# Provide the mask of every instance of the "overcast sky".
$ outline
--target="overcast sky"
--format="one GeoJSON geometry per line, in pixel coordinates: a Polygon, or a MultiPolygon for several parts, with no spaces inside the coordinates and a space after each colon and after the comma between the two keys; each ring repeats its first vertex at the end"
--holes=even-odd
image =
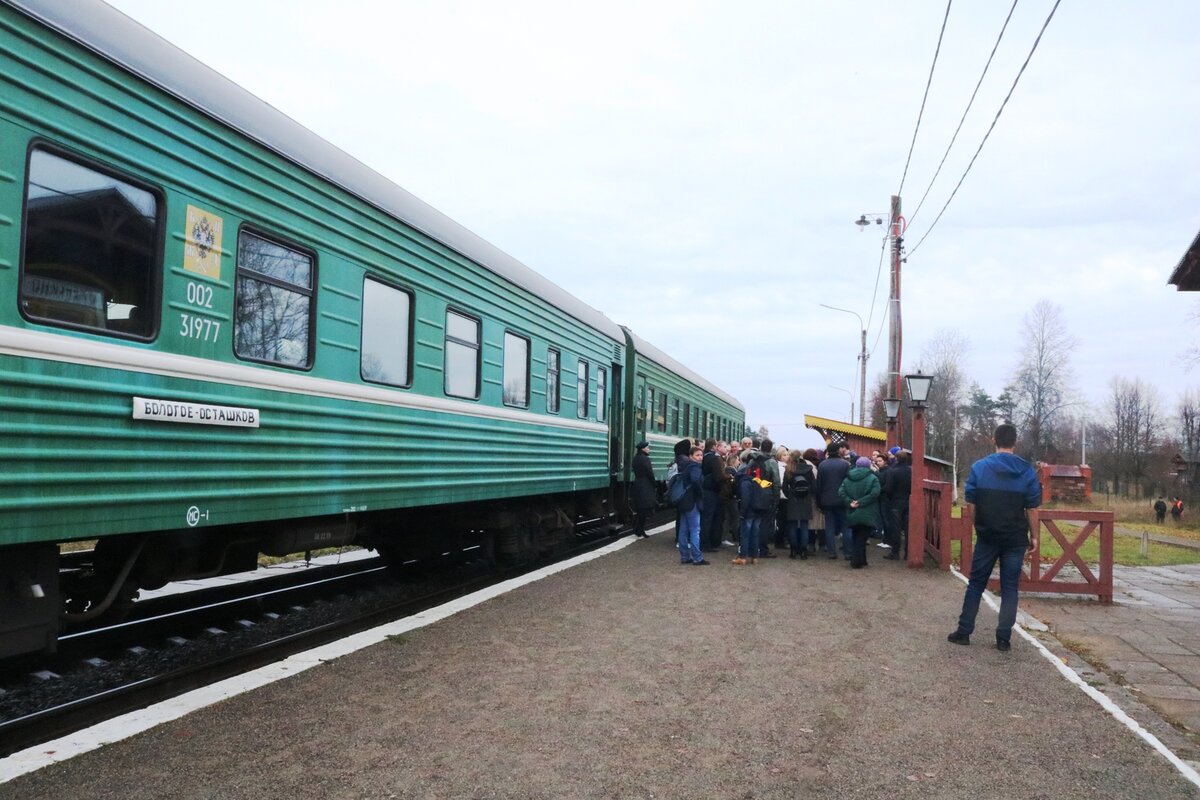
{"type": "MultiPolygon", "coordinates": [[[[473,2],[208,0],[199,5],[168,0],[111,0],[115,6],[735,395],[754,426],[767,424],[777,441],[806,447],[820,440],[801,425],[804,413],[846,419],[856,386],[860,327],[853,315],[822,309],[820,302],[853,310],[869,323],[869,386],[887,366],[886,268],[879,274],[883,225],[861,231],[852,223],[862,213],[887,212],[890,195],[898,192],[946,6],[941,0],[828,2],[473,2]]],[[[939,223],[929,229],[996,115],[1051,8],[1052,0],[1020,1],[962,130],[920,213],[915,214],[1012,5],[1005,0],[977,0],[953,5],[902,194],[909,250],[930,233],[903,267],[904,370],[910,369],[939,330],[959,330],[971,343],[965,372],[996,395],[1016,364],[1021,319],[1041,298],[1060,303],[1078,346],[1072,359],[1082,400],[1100,407],[1113,376],[1139,377],[1158,387],[1167,408],[1200,374],[1183,371],[1178,356],[1197,339],[1197,299],[1165,283],[1200,224],[1200,4],[1191,0],[1130,2],[1067,0],[1059,7],[986,145],[939,223]]]]}

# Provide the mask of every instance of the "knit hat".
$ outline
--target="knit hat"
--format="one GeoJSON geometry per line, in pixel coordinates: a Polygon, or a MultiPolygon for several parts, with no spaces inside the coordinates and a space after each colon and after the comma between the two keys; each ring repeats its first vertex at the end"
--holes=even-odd
{"type": "Polygon", "coordinates": [[[888,450],[889,454],[895,456],[902,448],[898,446],[894,446],[888,450]]]}
{"type": "Polygon", "coordinates": [[[856,467],[870,467],[872,462],[871,462],[870,458],[863,456],[864,457],[859,457],[855,463],[856,467]]]}

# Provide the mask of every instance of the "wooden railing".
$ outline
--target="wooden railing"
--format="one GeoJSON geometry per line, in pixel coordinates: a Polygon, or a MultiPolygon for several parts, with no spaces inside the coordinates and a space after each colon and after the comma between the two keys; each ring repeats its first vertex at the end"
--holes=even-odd
{"type": "MultiPolygon", "coordinates": [[[[1113,561],[1114,511],[1051,511],[1035,509],[1030,512],[1031,525],[1037,534],[1027,560],[1027,571],[1022,574],[1021,591],[1056,593],[1096,594],[1101,603],[1111,604],[1113,596],[1113,561]],[[1063,553],[1045,569],[1041,555],[1041,544],[1045,537],[1043,529],[1057,542],[1063,553]],[[1083,559],[1080,550],[1087,541],[1094,538],[1098,541],[1098,574],[1093,572],[1090,565],[1083,559]],[[1069,563],[1073,564],[1080,576],[1080,580],[1065,580],[1061,575],[1061,569],[1069,563]],[[1079,522],[1063,531],[1057,522],[1079,522]]],[[[999,585],[994,579],[988,586],[994,589],[999,585]]]]}
{"type": "Polygon", "coordinates": [[[969,506],[962,507],[962,518],[952,517],[953,486],[947,482],[924,480],[922,493],[925,505],[924,528],[924,554],[935,561],[941,569],[948,570],[953,562],[952,545],[954,541],[960,541],[960,554],[965,551],[969,562],[972,549],[971,536],[973,529],[973,520],[969,506]]]}

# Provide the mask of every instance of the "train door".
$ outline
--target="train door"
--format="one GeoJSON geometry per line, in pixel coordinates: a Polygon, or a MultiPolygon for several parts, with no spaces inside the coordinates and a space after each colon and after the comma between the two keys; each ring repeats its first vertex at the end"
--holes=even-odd
{"type": "Polygon", "coordinates": [[[611,366],[611,378],[607,393],[609,434],[610,438],[610,447],[609,470],[611,476],[615,476],[620,473],[622,465],[622,455],[624,451],[622,435],[623,431],[623,399],[622,366],[614,362],[611,366]]]}
{"type": "Polygon", "coordinates": [[[647,441],[648,414],[646,406],[646,379],[644,375],[638,374],[635,381],[634,394],[635,411],[634,416],[634,431],[635,439],[639,441],[647,441]]]}

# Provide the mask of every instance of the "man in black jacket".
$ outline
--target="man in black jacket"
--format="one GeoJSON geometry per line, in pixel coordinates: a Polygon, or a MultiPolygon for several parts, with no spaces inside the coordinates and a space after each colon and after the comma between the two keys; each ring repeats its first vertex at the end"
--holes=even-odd
{"type": "Polygon", "coordinates": [[[846,521],[846,505],[837,492],[850,469],[850,465],[846,458],[849,447],[843,442],[832,442],[826,447],[827,456],[817,467],[817,501],[823,512],[825,521],[825,543],[827,558],[837,559],[836,535],[842,533],[845,559],[850,559],[851,552],[849,530],[846,521]]]}
{"type": "Polygon", "coordinates": [[[997,560],[1000,564],[1001,607],[996,632],[996,648],[1004,653],[1010,649],[1011,631],[1016,619],[1019,581],[1025,552],[1034,546],[1036,535],[1031,539],[1028,510],[1041,504],[1042,490],[1036,473],[1029,463],[1014,454],[1017,435],[1016,427],[1006,422],[996,428],[994,434],[995,453],[975,463],[965,484],[965,500],[974,506],[974,520],[977,535],[970,576],[956,630],[947,637],[954,644],[967,645],[974,628],[980,600],[997,560]]]}
{"type": "Polygon", "coordinates": [[[704,452],[701,464],[702,482],[701,509],[701,546],[703,550],[711,552],[720,549],[723,518],[719,492],[724,473],[724,466],[721,458],[716,449],[717,443],[716,439],[710,437],[704,441],[704,452]]]}
{"type": "Polygon", "coordinates": [[[887,515],[885,519],[885,542],[892,548],[885,558],[891,560],[899,560],[904,554],[901,549],[902,539],[907,532],[911,489],[911,455],[909,451],[900,450],[895,454],[896,462],[885,470],[882,485],[882,494],[887,497],[887,515]]]}

